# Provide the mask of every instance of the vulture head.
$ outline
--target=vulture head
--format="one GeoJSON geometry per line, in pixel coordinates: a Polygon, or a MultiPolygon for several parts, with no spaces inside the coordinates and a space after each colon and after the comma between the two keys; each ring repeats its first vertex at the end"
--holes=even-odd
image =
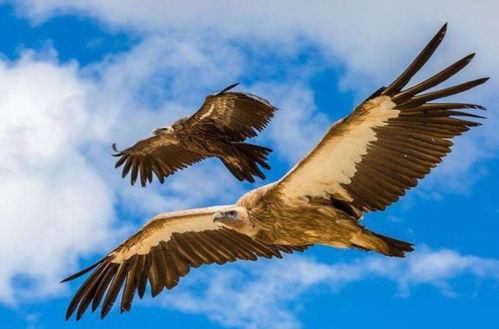
{"type": "Polygon", "coordinates": [[[248,211],[245,207],[238,206],[234,206],[226,209],[222,211],[216,212],[213,216],[213,222],[218,222],[223,224],[228,227],[232,228],[240,232],[245,232],[252,231],[254,228],[249,218],[250,215],[248,211]]]}
{"type": "Polygon", "coordinates": [[[170,134],[174,133],[174,128],[171,126],[165,126],[163,127],[157,128],[152,131],[152,133],[154,136],[170,134]]]}

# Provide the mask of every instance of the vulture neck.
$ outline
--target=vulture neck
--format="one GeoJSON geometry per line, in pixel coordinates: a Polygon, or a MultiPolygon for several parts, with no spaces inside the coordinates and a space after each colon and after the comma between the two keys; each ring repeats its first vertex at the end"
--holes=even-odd
{"type": "Polygon", "coordinates": [[[275,197],[274,192],[275,182],[258,188],[245,194],[238,200],[237,205],[247,208],[249,220],[254,227],[254,229],[251,235],[267,243],[272,243],[273,238],[271,233],[275,224],[274,216],[275,214],[274,207],[281,208],[279,204],[279,199],[275,197]]]}

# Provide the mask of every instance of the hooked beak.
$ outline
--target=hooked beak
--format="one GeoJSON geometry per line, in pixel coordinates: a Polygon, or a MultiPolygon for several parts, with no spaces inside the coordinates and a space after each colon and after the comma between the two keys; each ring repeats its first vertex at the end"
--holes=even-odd
{"type": "Polygon", "coordinates": [[[224,219],[225,219],[225,215],[223,214],[224,213],[218,212],[214,214],[213,219],[214,224],[215,222],[219,222],[224,219]]]}

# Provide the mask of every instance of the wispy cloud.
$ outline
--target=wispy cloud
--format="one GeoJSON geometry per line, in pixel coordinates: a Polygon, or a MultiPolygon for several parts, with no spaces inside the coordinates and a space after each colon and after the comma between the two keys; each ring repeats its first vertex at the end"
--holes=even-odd
{"type": "Polygon", "coordinates": [[[397,259],[378,256],[370,256],[346,263],[327,264],[305,256],[292,256],[280,261],[270,261],[246,264],[240,264],[229,269],[212,268],[204,271],[193,272],[182,283],[184,288],[166,293],[157,300],[149,300],[149,305],[162,305],[167,308],[178,310],[188,313],[201,314],[225,326],[245,329],[268,328],[301,328],[298,309],[306,309],[306,305],[299,305],[301,296],[313,288],[320,287],[334,293],[339,293],[343,287],[368,278],[376,278],[390,281],[397,285],[399,298],[409,296],[411,287],[422,285],[434,286],[447,296],[452,297],[455,292],[450,280],[466,275],[478,280],[490,280],[499,283],[499,260],[466,255],[448,249],[434,250],[421,246],[419,250],[405,259],[397,259]]]}
{"type": "Polygon", "coordinates": [[[291,164],[295,163],[311,149],[320,139],[331,123],[326,115],[318,110],[315,104],[313,91],[304,82],[291,83],[259,83],[253,86],[251,91],[259,95],[266,95],[279,109],[269,127],[269,138],[275,146],[275,150],[281,158],[291,164]]]}
{"type": "Polygon", "coordinates": [[[95,169],[83,155],[82,148],[85,144],[93,141],[89,112],[86,103],[87,85],[78,78],[78,68],[74,64],[58,65],[50,59],[38,60],[27,54],[15,63],[0,62],[0,156],[3,160],[0,166],[0,196],[2,200],[0,227],[0,247],[4,253],[0,268],[0,302],[15,303],[15,296],[48,295],[59,289],[54,274],[60,274],[75,262],[76,256],[88,253],[99,247],[110,237],[110,227],[113,217],[113,194],[95,169]],[[18,274],[29,280],[31,284],[14,286],[13,279],[18,274]]]}

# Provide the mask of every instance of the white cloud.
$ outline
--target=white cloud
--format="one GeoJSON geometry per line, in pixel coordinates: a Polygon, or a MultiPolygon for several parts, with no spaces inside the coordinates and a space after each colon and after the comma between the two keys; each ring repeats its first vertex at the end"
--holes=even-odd
{"type": "Polygon", "coordinates": [[[69,266],[73,265],[78,257],[101,247],[110,234],[110,226],[113,216],[113,195],[92,165],[88,163],[82,150],[86,143],[92,142],[92,128],[88,109],[85,104],[88,86],[78,78],[78,69],[75,64],[59,65],[51,59],[38,60],[26,53],[18,62],[0,62],[0,156],[3,160],[0,167],[2,210],[0,224],[0,244],[3,254],[0,270],[0,302],[15,303],[17,297],[38,297],[52,294],[60,289],[57,283],[69,266]],[[19,276],[30,281],[29,285],[16,285],[14,278],[19,276]]]}
{"type": "Polygon", "coordinates": [[[194,271],[182,282],[183,288],[165,293],[159,300],[148,300],[149,305],[161,305],[167,308],[179,310],[187,313],[202,314],[224,326],[247,329],[264,328],[284,328],[288,329],[301,328],[299,317],[300,310],[306,310],[307,305],[300,305],[301,295],[313,288],[326,289],[335,294],[348,285],[368,278],[387,280],[396,284],[399,288],[399,296],[407,296],[410,292],[410,288],[422,284],[434,286],[447,296],[453,296],[454,292],[450,281],[462,275],[472,276],[477,280],[491,280],[499,283],[499,260],[490,259],[461,254],[451,250],[433,250],[423,247],[403,260],[378,256],[370,256],[348,263],[326,264],[304,256],[289,256],[280,261],[261,261],[257,263],[243,263],[229,268],[218,269],[214,267],[203,271],[194,271]]]}
{"type": "Polygon", "coordinates": [[[318,111],[315,104],[313,92],[305,85],[301,83],[277,84],[279,83],[260,83],[252,87],[251,92],[272,99],[273,104],[279,108],[273,120],[269,126],[270,136],[275,146],[275,151],[283,158],[293,165],[296,162],[309,151],[322,136],[331,123],[325,114],[318,111]]]}
{"type": "Polygon", "coordinates": [[[387,0],[356,3],[313,1],[308,2],[279,0],[271,3],[261,0],[234,4],[231,0],[198,2],[194,0],[182,1],[149,1],[121,0],[99,1],[70,0],[60,1],[38,0],[18,0],[13,2],[17,4],[20,14],[39,21],[61,13],[73,13],[95,17],[113,26],[124,27],[147,33],[178,33],[213,34],[220,38],[243,38],[254,41],[299,40],[303,35],[332,50],[355,71],[383,76],[387,73],[398,73],[398,66],[405,63],[404,55],[412,53],[406,39],[422,43],[433,33],[425,27],[437,28],[445,21],[449,21],[453,31],[452,46],[462,49],[464,36],[469,51],[479,48],[487,59],[486,63],[499,60],[492,55],[498,47],[488,41],[499,28],[499,23],[494,18],[497,4],[494,0],[476,2],[447,0],[436,2],[428,0],[416,3],[411,3],[387,0]]]}

